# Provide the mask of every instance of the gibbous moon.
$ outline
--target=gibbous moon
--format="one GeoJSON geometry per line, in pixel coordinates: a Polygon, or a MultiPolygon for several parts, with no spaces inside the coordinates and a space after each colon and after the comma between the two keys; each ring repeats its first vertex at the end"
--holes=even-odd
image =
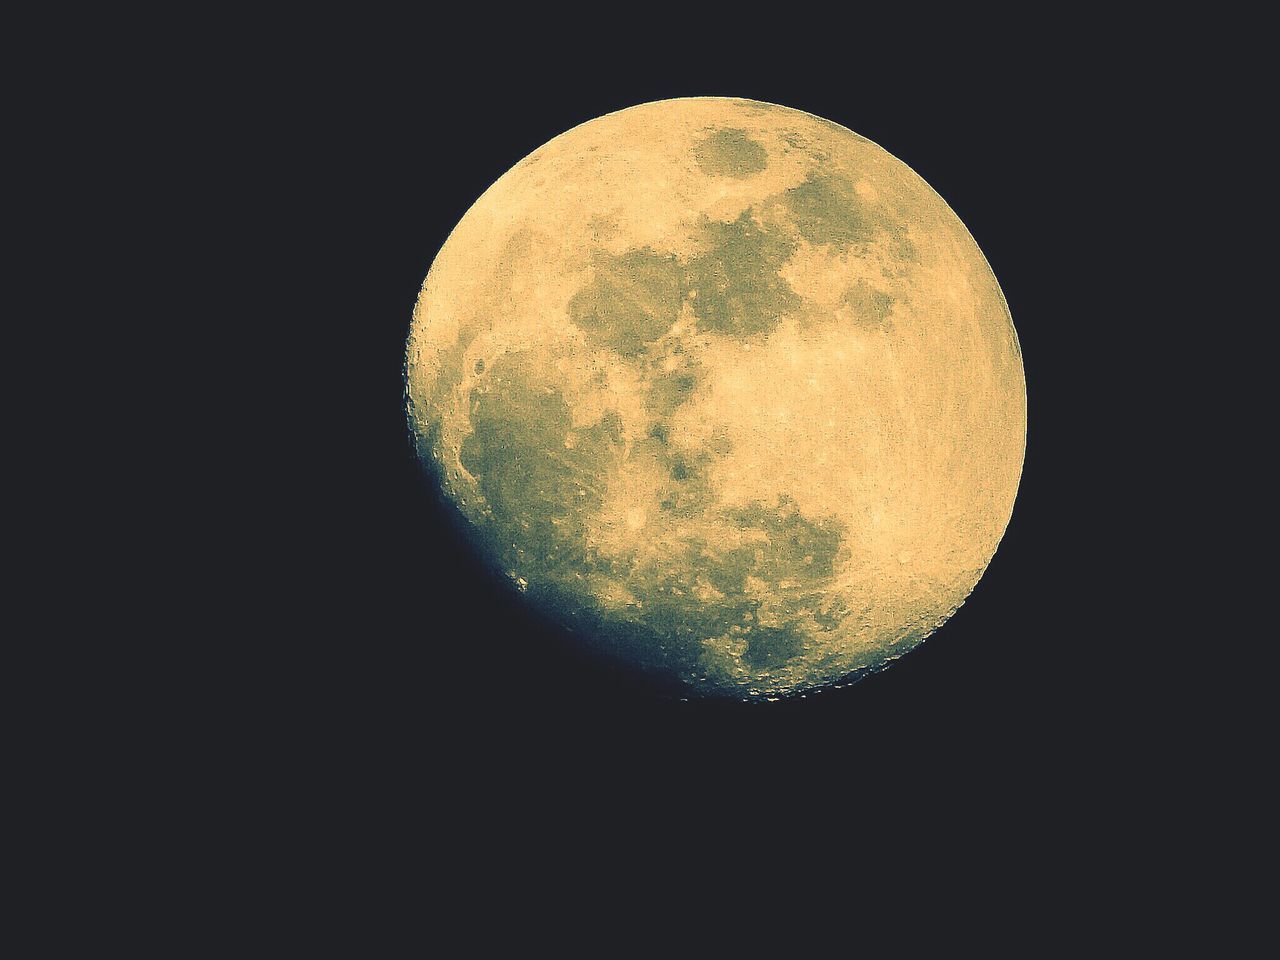
{"type": "Polygon", "coordinates": [[[921,178],[883,148],[838,125],[791,108],[739,99],[692,98],[644,104],[585,123],[535,150],[486,191],[458,224],[431,267],[414,313],[406,360],[408,415],[419,454],[465,521],[479,549],[537,608],[606,656],[680,684],[687,694],[772,699],[851,680],[885,665],[921,642],[954,614],[986,570],[1010,518],[1023,464],[1026,424],[1024,366],[1008,307],[990,267],[962,222],[921,178]]]}

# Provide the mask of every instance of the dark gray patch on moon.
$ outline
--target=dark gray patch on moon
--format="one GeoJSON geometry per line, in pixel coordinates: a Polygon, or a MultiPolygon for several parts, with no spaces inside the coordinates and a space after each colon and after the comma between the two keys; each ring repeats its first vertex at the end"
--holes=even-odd
{"type": "Polygon", "coordinates": [[[871,287],[864,281],[859,281],[846,292],[843,302],[852,310],[855,322],[865,326],[882,327],[887,323],[895,299],[889,294],[871,287]]]}
{"type": "Polygon", "coordinates": [[[688,283],[700,329],[737,336],[752,336],[768,332],[776,326],[781,316],[798,307],[801,300],[778,272],[795,250],[794,242],[778,231],[761,225],[747,209],[734,221],[726,223],[703,218],[701,229],[707,244],[706,251],[692,259],[689,265],[688,283]]]}
{"type": "Polygon", "coordinates": [[[698,387],[703,375],[701,369],[692,362],[687,362],[671,370],[660,370],[652,374],[648,380],[648,388],[645,398],[646,408],[660,419],[668,418],[679,406],[691,399],[698,387]]]}
{"type": "Polygon", "coordinates": [[[721,176],[743,179],[765,170],[767,164],[767,152],[761,144],[751,138],[745,131],[736,129],[722,129],[714,132],[699,142],[694,148],[694,156],[702,171],[711,176],[721,176]]]}
{"type": "Polygon", "coordinates": [[[617,257],[604,251],[595,251],[592,268],[593,279],[570,300],[568,307],[570,319],[599,342],[625,356],[635,356],[668,331],[678,317],[684,294],[684,271],[676,257],[646,248],[629,251],[617,257]]]}
{"type": "Polygon", "coordinates": [[[677,321],[683,301],[689,300],[700,330],[748,338],[771,331],[782,316],[800,306],[801,300],[778,271],[794,252],[795,242],[774,225],[760,223],[749,208],[734,221],[724,222],[702,218],[699,229],[703,250],[683,263],[678,257],[643,248],[617,255],[595,250],[590,281],[571,298],[568,309],[570,319],[599,343],[630,359],[643,353],[677,321]]]}
{"type": "Polygon", "coordinates": [[[857,194],[851,181],[839,176],[812,174],[801,184],[784,192],[783,201],[800,235],[814,244],[830,244],[845,250],[853,244],[870,242],[884,228],[873,211],[857,194]]]}
{"type": "Polygon", "coordinates": [[[615,463],[621,446],[621,421],[616,413],[606,414],[596,426],[575,429],[567,402],[559,392],[545,387],[526,355],[507,355],[493,365],[484,383],[470,391],[472,431],[461,444],[459,462],[475,479],[484,500],[488,547],[507,570],[557,581],[567,581],[584,572],[585,513],[599,506],[604,473],[615,463]]]}

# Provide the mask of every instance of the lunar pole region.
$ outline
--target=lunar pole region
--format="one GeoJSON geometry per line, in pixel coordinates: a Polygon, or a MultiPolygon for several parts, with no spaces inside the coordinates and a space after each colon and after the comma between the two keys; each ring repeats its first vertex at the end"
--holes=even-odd
{"type": "Polygon", "coordinates": [[[976,242],[942,199],[902,161],[848,129],[794,109],[741,99],[691,98],[644,104],[585,123],[535,150],[491,186],[463,217],[432,264],[413,316],[405,367],[408,419],[419,455],[481,552],[544,615],[614,661],[663,678],[688,694],[769,700],[848,681],[885,665],[921,642],[955,613],[986,570],[1010,518],[1022,468],[1026,425],[1025,381],[1018,341],[1004,297],[976,242]]]}

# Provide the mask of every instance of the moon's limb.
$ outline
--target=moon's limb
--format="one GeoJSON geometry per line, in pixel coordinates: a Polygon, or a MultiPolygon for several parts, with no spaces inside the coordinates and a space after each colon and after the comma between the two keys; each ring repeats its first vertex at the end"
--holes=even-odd
{"type": "Polygon", "coordinates": [[[626,660],[675,674],[695,691],[761,697],[809,689],[882,664],[919,642],[953,613],[981,577],[1008,523],[1022,468],[1026,409],[1021,357],[1008,308],[986,261],[959,219],[919,177],[881,148],[834,124],[787,108],[741,100],[691,99],[648,104],[591,121],[544,145],[503,176],[467,213],[435,260],[415,310],[406,367],[410,420],[420,449],[490,557],[535,601],[626,660]]]}

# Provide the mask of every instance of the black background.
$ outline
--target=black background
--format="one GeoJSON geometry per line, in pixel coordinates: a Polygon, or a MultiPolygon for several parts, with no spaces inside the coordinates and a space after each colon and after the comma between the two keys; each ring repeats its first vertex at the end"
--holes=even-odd
{"type": "Polygon", "coordinates": [[[1139,637],[1117,592],[1127,576],[1114,513],[1135,482],[1117,457],[1137,408],[1118,399],[1112,383],[1126,346],[1123,332],[1105,325],[1131,295],[1116,269],[1132,236],[1114,228],[1143,169],[1128,147],[1142,136],[1144,87],[1105,63],[1103,48],[999,47],[917,51],[880,47],[875,58],[800,54],[649,61],[632,50],[583,58],[432,48],[432,56],[358,36],[310,54],[264,86],[229,160],[251,174],[255,267],[273,278],[256,300],[278,396],[252,473],[266,503],[247,547],[260,609],[239,637],[230,724],[258,773],[333,802],[385,834],[450,847],[530,836],[611,835],[645,824],[691,841],[740,830],[745,838],[800,824],[830,831],[834,843],[961,815],[1017,846],[1023,831],[1062,849],[1087,832],[1084,824],[1117,799],[1114,782],[1143,764],[1146,714],[1126,672],[1139,637]],[[457,221],[497,176],[549,139],[591,118],[649,100],[703,94],[775,101],[831,119],[879,143],[925,178],[965,222],[990,262],[1010,305],[1025,361],[1029,420],[1025,467],[1010,526],[990,567],[965,605],[936,635],[890,668],[851,687],[765,705],[665,699],[579,655],[471,555],[413,457],[403,410],[402,356],[413,304],[430,263],[457,221]]]}

